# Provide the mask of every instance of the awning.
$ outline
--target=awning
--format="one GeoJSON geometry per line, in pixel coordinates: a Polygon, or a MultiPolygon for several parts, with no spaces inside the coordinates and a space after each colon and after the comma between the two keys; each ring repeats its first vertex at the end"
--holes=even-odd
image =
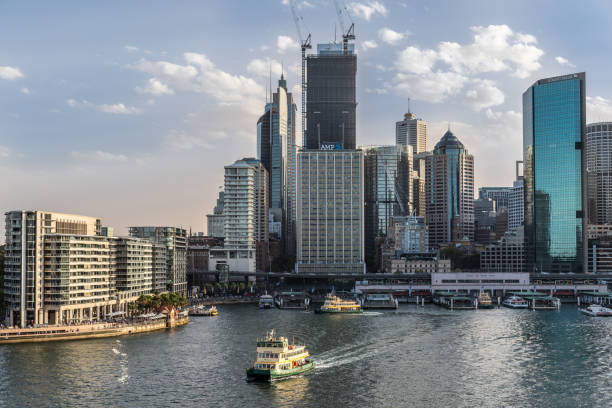
{"type": "Polygon", "coordinates": [[[106,317],[113,317],[118,316],[125,315],[125,312],[123,311],[116,311],[118,312],[113,312],[106,315],[106,317]]]}

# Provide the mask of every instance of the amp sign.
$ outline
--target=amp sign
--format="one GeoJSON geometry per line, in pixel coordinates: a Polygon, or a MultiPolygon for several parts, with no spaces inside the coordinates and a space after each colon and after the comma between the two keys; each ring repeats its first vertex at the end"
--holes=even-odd
{"type": "Polygon", "coordinates": [[[342,149],[342,145],[339,143],[322,143],[320,146],[320,150],[340,150],[342,149]]]}

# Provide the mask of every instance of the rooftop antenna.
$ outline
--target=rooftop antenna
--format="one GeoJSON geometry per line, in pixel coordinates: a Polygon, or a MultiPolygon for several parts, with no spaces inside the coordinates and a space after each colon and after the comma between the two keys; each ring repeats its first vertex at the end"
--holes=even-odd
{"type": "Polygon", "coordinates": [[[408,113],[411,113],[410,106],[410,97],[408,97],[408,113]]]}
{"type": "Polygon", "coordinates": [[[272,94],[272,88],[271,71],[271,62],[269,65],[269,78],[270,96],[270,103],[274,102],[273,101],[272,94]]]}
{"type": "Polygon", "coordinates": [[[449,120],[448,125],[448,130],[450,133],[451,127],[451,123],[449,120]]]}

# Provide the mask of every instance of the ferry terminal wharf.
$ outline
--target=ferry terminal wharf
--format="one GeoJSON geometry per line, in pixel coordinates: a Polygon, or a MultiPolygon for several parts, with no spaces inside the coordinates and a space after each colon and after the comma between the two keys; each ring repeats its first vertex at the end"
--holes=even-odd
{"type": "Polygon", "coordinates": [[[497,298],[503,299],[511,292],[540,292],[560,299],[562,303],[578,303],[581,293],[606,293],[611,292],[608,285],[612,284],[612,274],[576,274],[572,273],[554,274],[537,274],[510,272],[485,272],[475,271],[423,274],[353,273],[333,274],[299,274],[283,272],[257,273],[231,271],[227,273],[230,281],[261,282],[267,286],[268,291],[306,291],[313,301],[329,292],[333,289],[337,291],[349,291],[354,290],[361,295],[366,293],[379,294],[391,293],[400,303],[432,302],[434,294],[438,292],[457,292],[461,294],[475,295],[482,291],[488,291],[495,303],[497,298]]]}

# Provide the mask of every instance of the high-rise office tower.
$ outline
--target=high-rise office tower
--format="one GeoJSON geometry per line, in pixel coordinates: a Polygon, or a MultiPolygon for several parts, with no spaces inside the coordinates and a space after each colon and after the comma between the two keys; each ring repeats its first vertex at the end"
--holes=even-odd
{"type": "Polygon", "coordinates": [[[583,181],[585,168],[583,143],[585,131],[585,73],[578,73],[539,80],[523,93],[523,143],[525,206],[525,236],[526,266],[529,271],[560,272],[578,272],[583,271],[586,222],[584,214],[586,191],[583,181]]]}
{"type": "Polygon", "coordinates": [[[264,167],[268,171],[269,181],[268,203],[271,216],[282,223],[282,229],[281,233],[286,249],[291,252],[295,250],[295,202],[296,130],[297,108],[293,100],[292,94],[287,92],[287,84],[283,74],[281,75],[277,90],[272,96],[272,102],[266,104],[265,112],[259,119],[257,125],[257,140],[258,158],[264,167]]]}
{"type": "MultiPolygon", "coordinates": [[[[513,186],[510,192],[508,206],[508,230],[513,231],[524,225],[524,199],[523,176],[519,174],[519,164],[523,161],[517,161],[516,172],[516,179],[513,183],[513,186]]],[[[523,236],[522,232],[520,236],[523,236]]]]}
{"type": "Polygon", "coordinates": [[[364,177],[365,193],[365,254],[368,270],[376,271],[379,258],[375,256],[376,242],[377,238],[385,238],[391,217],[401,215],[406,216],[412,212],[412,146],[376,146],[364,148],[365,173],[364,177]]]}
{"type": "MultiPolygon", "coordinates": [[[[155,244],[160,244],[165,246],[166,250],[166,266],[167,285],[166,290],[182,294],[183,296],[187,295],[186,265],[187,261],[187,231],[183,228],[164,226],[134,226],[129,228],[129,233],[131,237],[146,239],[155,244]]],[[[159,285],[159,279],[155,275],[156,285],[159,285]]]]}
{"type": "Polygon", "coordinates": [[[502,208],[507,208],[509,204],[509,198],[511,191],[512,187],[480,187],[478,190],[479,198],[484,199],[491,199],[495,201],[496,210],[500,210],[502,208]]]}
{"type": "Polygon", "coordinates": [[[404,115],[404,120],[396,122],[396,145],[407,146],[407,145],[412,146],[414,155],[419,154],[427,151],[427,122],[421,119],[416,117],[413,113],[409,112],[404,115]]]}
{"type": "Polygon", "coordinates": [[[296,273],[365,273],[364,255],[363,172],[363,152],[359,150],[324,151],[320,150],[303,150],[298,152],[297,223],[297,254],[296,273]]]}
{"type": "Polygon", "coordinates": [[[586,128],[586,162],[587,184],[588,206],[588,216],[590,224],[612,224],[612,122],[601,122],[588,124],[586,128]]]}
{"type": "Polygon", "coordinates": [[[474,160],[465,147],[449,129],[436,145],[431,156],[426,156],[426,193],[427,199],[426,217],[429,228],[430,247],[435,247],[466,238],[470,240],[474,240],[474,160]]]}
{"type": "Polygon", "coordinates": [[[423,152],[418,154],[413,154],[413,163],[412,186],[413,190],[412,197],[413,208],[415,215],[425,217],[426,215],[426,158],[432,154],[431,152],[423,152]]]}
{"type": "Polygon", "coordinates": [[[224,238],[224,218],[223,213],[224,195],[224,191],[219,191],[218,198],[212,214],[206,215],[207,223],[207,235],[211,237],[220,238],[224,238]]]}
{"type": "Polygon", "coordinates": [[[310,149],[324,149],[331,150],[348,149],[356,149],[356,85],[357,57],[354,51],[354,44],[349,44],[345,54],[342,48],[342,44],[331,43],[317,45],[317,55],[308,55],[307,60],[307,120],[306,139],[303,148],[310,149]]]}

